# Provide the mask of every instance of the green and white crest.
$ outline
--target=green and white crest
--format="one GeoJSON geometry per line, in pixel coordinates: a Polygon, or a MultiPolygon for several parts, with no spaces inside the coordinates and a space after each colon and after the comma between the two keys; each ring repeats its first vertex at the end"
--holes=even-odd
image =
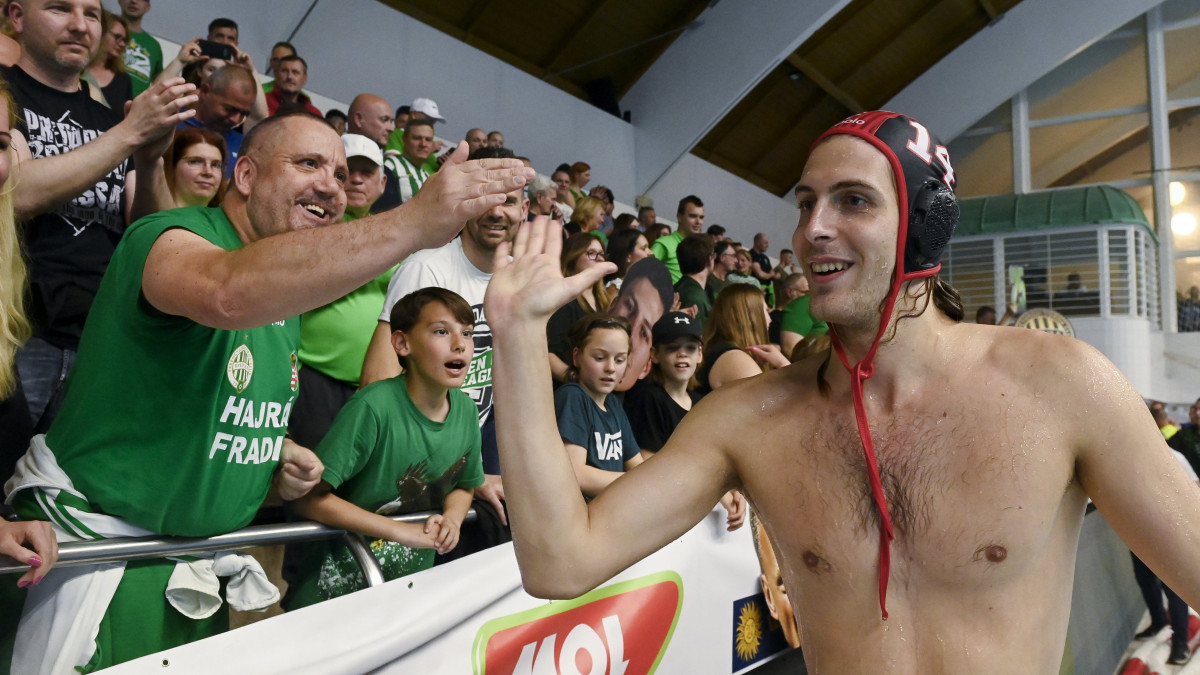
{"type": "Polygon", "coordinates": [[[247,345],[243,344],[235,349],[229,360],[227,367],[227,377],[230,383],[238,393],[244,391],[250,382],[254,369],[254,358],[247,345]]]}

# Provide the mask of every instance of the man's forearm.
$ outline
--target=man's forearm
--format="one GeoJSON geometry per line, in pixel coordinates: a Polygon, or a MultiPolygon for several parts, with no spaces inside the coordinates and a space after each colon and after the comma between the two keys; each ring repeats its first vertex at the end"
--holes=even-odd
{"type": "Polygon", "coordinates": [[[14,205],[19,218],[28,218],[47,212],[93,188],[109,173],[128,158],[136,147],[134,140],[120,124],[91,141],[64,154],[32,159],[24,138],[14,132],[14,144],[25,147],[14,191],[14,205]]]}
{"type": "Polygon", "coordinates": [[[587,508],[556,427],[548,361],[545,324],[515,322],[508,326],[492,325],[495,348],[493,354],[493,380],[498,442],[509,517],[527,585],[536,580],[552,581],[566,568],[559,564],[572,562],[572,544],[587,527],[587,508]]]}
{"type": "Polygon", "coordinates": [[[176,207],[165,178],[164,163],[161,157],[149,158],[138,158],[135,153],[136,170],[131,203],[126,221],[130,224],[145,216],[176,207]]]}
{"type": "Polygon", "coordinates": [[[163,312],[186,316],[206,326],[234,330],[263,325],[290,318],[345,296],[419,249],[417,226],[404,217],[405,206],[365,219],[267,236],[234,251],[218,251],[192,233],[180,235],[167,231],[151,251],[143,281],[148,300],[163,312]],[[172,277],[172,284],[153,278],[154,272],[171,266],[176,249],[166,246],[159,252],[163,239],[177,239],[184,235],[210,251],[195,264],[205,266],[191,274],[172,277]]]}

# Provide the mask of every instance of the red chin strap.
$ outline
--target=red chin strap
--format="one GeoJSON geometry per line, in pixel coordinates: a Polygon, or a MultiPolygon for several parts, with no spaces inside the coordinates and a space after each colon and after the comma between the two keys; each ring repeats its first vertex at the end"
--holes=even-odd
{"type": "Polygon", "coordinates": [[[868,353],[857,363],[851,366],[835,329],[831,327],[830,334],[833,348],[839,359],[851,376],[851,391],[856,421],[868,469],[868,479],[874,502],[880,517],[879,566],[879,600],[882,619],[887,620],[886,598],[890,571],[890,545],[895,537],[883,487],[864,402],[863,383],[874,374],[873,361],[882,338],[890,323],[900,291],[907,281],[935,275],[941,269],[939,265],[932,269],[914,273],[899,274],[889,294],[882,312],[878,331],[868,353]]]}

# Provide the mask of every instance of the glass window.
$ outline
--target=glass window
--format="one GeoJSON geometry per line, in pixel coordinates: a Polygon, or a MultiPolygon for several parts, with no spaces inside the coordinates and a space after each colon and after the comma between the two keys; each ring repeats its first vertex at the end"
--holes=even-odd
{"type": "Polygon", "coordinates": [[[1165,66],[1167,82],[1168,99],[1179,99],[1200,96],[1200,85],[1197,81],[1200,77],[1200,26],[1192,26],[1184,28],[1164,31],[1165,66]]]}
{"type": "Polygon", "coordinates": [[[1141,179],[1149,179],[1151,162],[1147,131],[1149,118],[1146,113],[1033,128],[1030,132],[1031,184],[1034,189],[1141,179]]]}
{"type": "Polygon", "coordinates": [[[1027,92],[1031,120],[1035,120],[1143,105],[1148,103],[1145,43],[1141,17],[1126,27],[1137,26],[1137,30],[1120,29],[1087,48],[1028,87],[1027,92]]]}
{"type": "Polygon", "coordinates": [[[1010,130],[989,135],[962,137],[949,143],[949,150],[957,178],[956,194],[961,198],[1006,194],[1013,193],[1012,135],[1010,130]]]}
{"type": "Polygon", "coordinates": [[[1200,331],[1200,256],[1178,258],[1175,262],[1176,268],[1177,311],[1178,331],[1200,331]]]}
{"type": "Polygon", "coordinates": [[[1171,194],[1172,212],[1170,228],[1175,250],[1179,252],[1190,251],[1200,251],[1200,182],[1192,181],[1171,181],[1169,190],[1171,194]]]}
{"type": "MultiPolygon", "coordinates": [[[[960,292],[964,309],[968,317],[972,317],[978,308],[985,305],[995,307],[997,303],[997,292],[994,275],[995,264],[994,257],[994,240],[989,238],[980,240],[952,241],[943,262],[942,277],[960,292]]],[[[999,314],[1005,313],[1000,309],[999,314]]]]}

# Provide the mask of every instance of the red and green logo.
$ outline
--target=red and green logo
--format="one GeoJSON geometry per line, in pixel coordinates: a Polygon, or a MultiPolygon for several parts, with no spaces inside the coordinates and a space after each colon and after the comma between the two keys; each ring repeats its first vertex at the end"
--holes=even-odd
{"type": "Polygon", "coordinates": [[[648,675],[654,672],[669,643],[680,614],[683,596],[682,579],[675,572],[665,571],[595,590],[573,600],[552,602],[545,606],[489,621],[477,633],[473,650],[474,675],[648,675]]]}

